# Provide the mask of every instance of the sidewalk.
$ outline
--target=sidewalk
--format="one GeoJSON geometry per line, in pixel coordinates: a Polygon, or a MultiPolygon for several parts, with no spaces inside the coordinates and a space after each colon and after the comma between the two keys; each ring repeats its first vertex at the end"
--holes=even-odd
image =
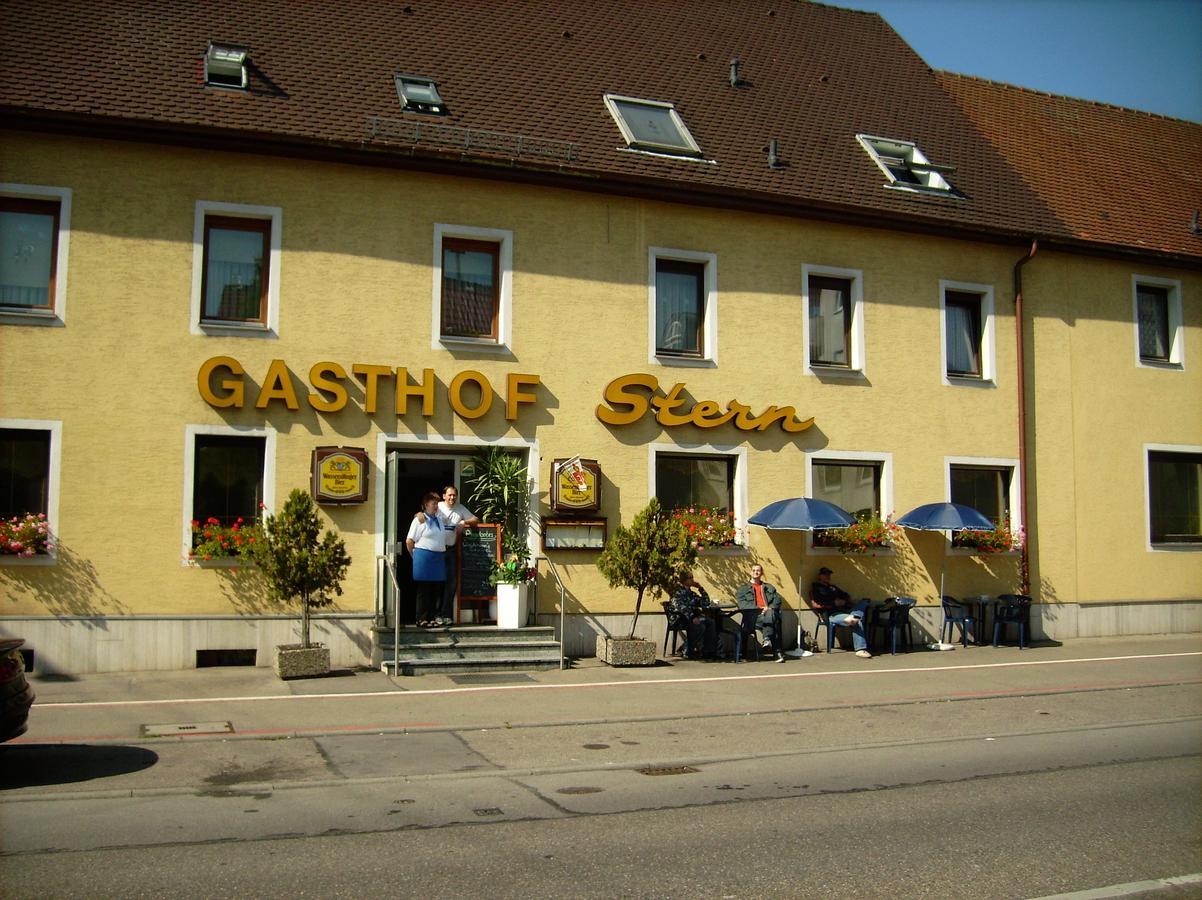
{"type": "MultiPolygon", "coordinates": [[[[865,674],[911,670],[937,674],[944,670],[960,672],[966,667],[1021,667],[1025,664],[1202,652],[1202,633],[1159,636],[1081,638],[1065,644],[1041,643],[1020,651],[1016,646],[959,646],[950,651],[915,650],[906,654],[875,656],[869,661],[840,650],[776,664],[770,661],[737,663],[660,660],[651,668],[612,668],[590,656],[572,661],[569,669],[463,675],[426,674],[415,677],[392,677],[372,669],[344,669],[322,678],[280,680],[269,667],[231,667],[78,675],[74,677],[29,677],[37,697],[33,711],[55,704],[129,704],[176,701],[231,701],[242,698],[345,697],[348,705],[376,692],[427,695],[431,693],[472,693],[512,686],[591,686],[684,681],[772,679],[829,674],[865,674]]],[[[1196,672],[1202,676],[1202,660],[1196,662],[1196,672]]]]}

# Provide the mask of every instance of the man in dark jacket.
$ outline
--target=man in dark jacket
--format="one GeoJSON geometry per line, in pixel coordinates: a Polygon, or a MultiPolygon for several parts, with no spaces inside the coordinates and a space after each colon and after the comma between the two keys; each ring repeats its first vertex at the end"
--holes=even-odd
{"type": "Polygon", "coordinates": [[[680,587],[670,599],[668,612],[670,628],[685,628],[687,635],[688,657],[712,659],[717,655],[717,633],[716,624],[708,611],[712,603],[706,591],[695,579],[690,572],[682,576],[680,587]]]}
{"type": "Polygon", "coordinates": [[[870,658],[871,654],[868,647],[863,623],[870,605],[867,600],[853,603],[849,594],[830,582],[832,570],[823,566],[819,571],[818,580],[811,585],[811,599],[814,610],[827,615],[830,627],[848,627],[852,632],[853,646],[858,657],[870,658]]]}
{"type": "Polygon", "coordinates": [[[755,615],[754,626],[763,649],[771,655],[775,650],[776,662],[781,663],[785,662],[785,657],[778,647],[777,641],[780,625],[781,596],[774,586],[763,581],[763,567],[756,563],[750,570],[751,580],[739,588],[736,597],[737,606],[743,611],[744,636],[748,630],[749,617],[755,615]]]}

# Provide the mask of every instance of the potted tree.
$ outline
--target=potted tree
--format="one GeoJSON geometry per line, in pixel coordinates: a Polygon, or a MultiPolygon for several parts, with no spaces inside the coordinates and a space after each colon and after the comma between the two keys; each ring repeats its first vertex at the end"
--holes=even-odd
{"type": "Polygon", "coordinates": [[[597,635],[597,656],[610,665],[653,665],[655,660],[655,642],[634,637],[642,602],[647,591],[656,597],[675,589],[684,573],[693,569],[697,556],[697,547],[684,524],[653,497],[645,508],[636,515],[630,527],[618,526],[599,556],[596,565],[611,587],[626,587],[636,591],[635,607],[630,636],[623,638],[597,635]]]}
{"type": "Polygon", "coordinates": [[[272,598],[287,604],[299,603],[301,607],[301,640],[300,644],[280,645],[275,648],[272,667],[280,678],[310,677],[330,672],[329,647],[312,643],[310,637],[310,615],[312,609],[324,607],[333,602],[333,595],[342,595],[341,584],[350,562],[344,543],[331,529],[321,535],[321,523],[314,501],[306,491],[296,489],[291,492],[279,515],[265,515],[260,535],[241,547],[242,556],[256,564],[262,573],[272,598]]]}

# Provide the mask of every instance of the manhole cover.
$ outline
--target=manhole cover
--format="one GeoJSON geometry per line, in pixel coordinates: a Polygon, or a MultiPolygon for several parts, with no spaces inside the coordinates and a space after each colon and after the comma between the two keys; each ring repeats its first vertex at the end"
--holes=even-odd
{"type": "Polygon", "coordinates": [[[569,795],[578,795],[598,793],[604,790],[598,787],[580,786],[578,787],[567,787],[559,789],[556,792],[560,794],[569,795]]]}
{"type": "Polygon", "coordinates": [[[186,723],[170,724],[147,724],[141,726],[141,733],[143,737],[166,737],[186,735],[232,733],[234,732],[231,722],[221,722],[186,723]]]}
{"type": "Polygon", "coordinates": [[[638,773],[651,776],[674,775],[697,773],[699,770],[690,766],[677,766],[675,767],[650,767],[635,769],[638,773]]]}
{"type": "Polygon", "coordinates": [[[450,680],[458,684],[471,685],[510,684],[523,683],[534,683],[534,679],[527,675],[518,673],[512,674],[499,673],[497,674],[467,674],[450,676],[450,680]]]}

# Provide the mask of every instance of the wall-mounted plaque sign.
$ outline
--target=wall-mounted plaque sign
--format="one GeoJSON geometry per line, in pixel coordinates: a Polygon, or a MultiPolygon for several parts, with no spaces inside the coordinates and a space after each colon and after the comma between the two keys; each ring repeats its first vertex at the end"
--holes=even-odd
{"type": "Polygon", "coordinates": [[[366,502],[368,489],[368,459],[366,450],[359,448],[335,447],[318,447],[313,450],[311,469],[312,480],[311,491],[316,503],[330,505],[354,504],[366,502]]]}
{"type": "Polygon", "coordinates": [[[553,461],[552,472],[552,509],[558,513],[582,513],[599,511],[601,504],[601,469],[596,460],[574,457],[570,459],[558,459],[553,461]]]}

